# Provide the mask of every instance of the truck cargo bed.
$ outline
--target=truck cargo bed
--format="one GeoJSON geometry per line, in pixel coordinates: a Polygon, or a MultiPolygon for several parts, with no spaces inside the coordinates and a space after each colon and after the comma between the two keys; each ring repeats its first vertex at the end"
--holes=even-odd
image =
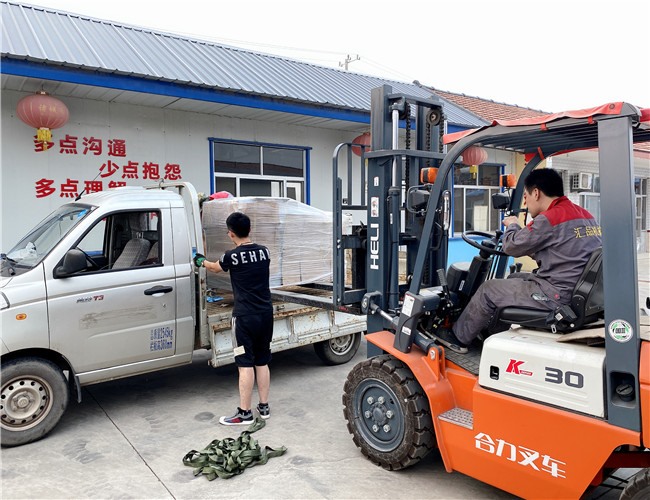
{"type": "MultiPolygon", "coordinates": [[[[233,291],[218,289],[210,292],[209,296],[220,298],[217,302],[208,302],[207,307],[209,324],[213,331],[229,330],[231,326],[231,321],[234,304],[233,291]]],[[[304,315],[318,311],[320,308],[313,306],[308,306],[301,304],[289,303],[279,300],[273,300],[274,314],[274,319],[277,320],[292,316],[304,315]]]]}
{"type": "MultiPolygon", "coordinates": [[[[354,315],[307,305],[274,300],[274,332],[271,347],[272,353],[299,346],[316,343],[345,335],[360,334],[366,330],[366,317],[354,315]]],[[[231,327],[233,304],[233,296],[231,291],[218,289],[213,289],[208,296],[221,298],[216,302],[208,302],[207,307],[209,328],[211,337],[212,353],[211,365],[215,367],[231,363],[234,359],[233,349],[237,346],[231,327]]],[[[328,290],[312,291],[315,296],[327,296],[328,290]]]]}

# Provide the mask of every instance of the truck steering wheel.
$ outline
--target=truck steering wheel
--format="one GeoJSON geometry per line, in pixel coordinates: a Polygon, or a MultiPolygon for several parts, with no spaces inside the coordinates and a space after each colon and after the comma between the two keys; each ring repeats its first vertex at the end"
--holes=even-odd
{"type": "Polygon", "coordinates": [[[461,234],[463,240],[478,250],[483,251],[491,255],[508,256],[506,253],[496,248],[499,242],[501,235],[496,233],[491,233],[479,231],[466,231],[461,234]],[[489,239],[490,245],[484,245],[485,241],[480,243],[470,238],[470,236],[477,236],[489,239]]]}

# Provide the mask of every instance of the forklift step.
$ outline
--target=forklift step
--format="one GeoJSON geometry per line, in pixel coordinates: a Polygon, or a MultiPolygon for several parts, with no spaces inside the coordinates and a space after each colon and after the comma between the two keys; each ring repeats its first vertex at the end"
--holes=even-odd
{"type": "Polygon", "coordinates": [[[443,421],[449,422],[469,429],[473,429],[473,412],[456,407],[442,414],[440,414],[438,418],[443,421]]]}
{"type": "Polygon", "coordinates": [[[468,352],[463,354],[456,353],[448,349],[445,352],[445,357],[450,361],[465,369],[474,375],[478,376],[482,349],[483,346],[471,345],[468,352]]]}

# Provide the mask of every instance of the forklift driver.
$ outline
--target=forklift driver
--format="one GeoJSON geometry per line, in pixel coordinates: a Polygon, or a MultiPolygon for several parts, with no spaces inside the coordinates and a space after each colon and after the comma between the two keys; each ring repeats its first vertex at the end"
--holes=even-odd
{"type": "Polygon", "coordinates": [[[572,292],[593,251],[601,245],[601,229],[594,217],[586,210],[570,201],[564,194],[562,178],[556,170],[543,168],[532,171],[524,181],[524,202],[533,220],[523,228],[519,226],[518,216],[508,216],[502,221],[505,228],[502,238],[502,251],[513,257],[529,256],[537,262],[538,268],[532,273],[513,273],[505,280],[495,279],[487,281],[481,285],[451,330],[440,329],[435,333],[438,340],[452,351],[466,353],[470,344],[483,332],[490,334],[505,330],[509,325],[491,325],[493,316],[498,309],[507,306],[526,307],[552,311],[558,306],[570,303],[572,292]]]}

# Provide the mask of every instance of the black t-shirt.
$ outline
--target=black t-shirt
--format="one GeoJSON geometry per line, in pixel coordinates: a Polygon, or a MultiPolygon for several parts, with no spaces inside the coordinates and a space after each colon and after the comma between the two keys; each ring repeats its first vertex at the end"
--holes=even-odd
{"type": "Polygon", "coordinates": [[[271,296],[269,286],[270,253],[267,247],[254,243],[244,244],[226,252],[220,259],[220,265],[223,270],[230,272],[234,296],[234,305],[233,316],[241,316],[258,313],[272,311],[271,296]]]}

